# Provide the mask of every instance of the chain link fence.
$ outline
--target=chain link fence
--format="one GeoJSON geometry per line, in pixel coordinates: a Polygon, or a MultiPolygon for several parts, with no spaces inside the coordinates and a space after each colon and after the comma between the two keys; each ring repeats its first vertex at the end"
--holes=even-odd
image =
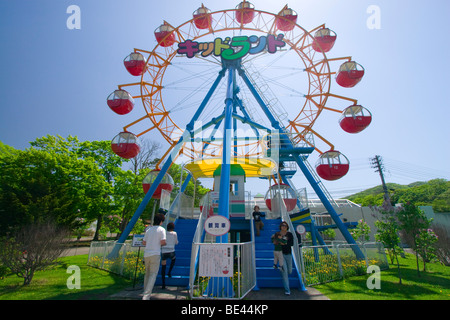
{"type": "MultiPolygon", "coordinates": [[[[365,256],[365,260],[359,260],[352,249],[354,245],[342,243],[338,244],[299,247],[302,278],[305,286],[310,286],[338,280],[348,277],[367,274],[367,268],[372,265],[376,265],[382,270],[387,270],[389,266],[383,245],[377,242],[357,244],[365,256]]],[[[232,246],[233,258],[233,270],[228,277],[207,277],[198,272],[199,268],[197,255],[201,245],[208,245],[203,243],[193,243],[194,256],[192,265],[196,271],[191,277],[190,290],[191,298],[195,299],[210,298],[242,299],[254,286],[256,281],[254,261],[250,258],[254,256],[254,243],[249,243],[223,244],[232,246]],[[208,291],[207,287],[213,288],[222,288],[220,293],[208,291]],[[213,281],[223,281],[227,279],[223,284],[213,284],[213,281]],[[233,292],[232,296],[229,292],[233,292]]],[[[130,279],[135,279],[141,283],[145,274],[145,267],[143,263],[143,251],[136,247],[132,247],[130,243],[122,244],[119,254],[113,259],[107,258],[115,246],[117,241],[100,241],[91,243],[88,260],[88,265],[115,273],[130,279]]],[[[213,244],[214,247],[222,244],[213,244]]]]}
{"type": "Polygon", "coordinates": [[[382,270],[387,270],[389,266],[385,252],[384,247],[381,243],[371,242],[372,243],[350,244],[326,245],[301,247],[302,267],[302,274],[305,285],[309,286],[339,280],[350,276],[367,274],[367,268],[372,265],[376,265],[382,270]],[[358,245],[365,256],[365,260],[358,260],[352,248],[352,247],[358,245]]]}
{"type": "Polygon", "coordinates": [[[130,242],[122,244],[118,255],[113,258],[108,258],[113,249],[116,245],[116,241],[99,241],[97,242],[91,242],[87,264],[90,266],[105,270],[122,276],[129,279],[135,279],[141,282],[143,281],[145,273],[145,266],[143,262],[143,256],[144,250],[137,247],[133,247],[130,242]]]}

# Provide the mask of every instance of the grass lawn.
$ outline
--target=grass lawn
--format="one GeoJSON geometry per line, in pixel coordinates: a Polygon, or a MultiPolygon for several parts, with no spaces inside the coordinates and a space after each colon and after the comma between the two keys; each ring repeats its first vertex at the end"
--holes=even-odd
{"type": "Polygon", "coordinates": [[[111,295],[132,286],[132,281],[110,273],[105,271],[86,266],[88,255],[79,255],[61,258],[61,263],[48,270],[36,272],[30,285],[23,287],[23,279],[13,274],[7,275],[4,279],[0,280],[0,300],[102,300],[106,299],[111,295]],[[80,266],[81,282],[81,289],[67,289],[67,280],[73,273],[67,273],[67,268],[72,265],[80,266]]]}
{"type": "MultiPolygon", "coordinates": [[[[450,268],[437,263],[431,263],[427,264],[427,272],[420,272],[421,276],[417,275],[415,255],[410,254],[406,254],[406,258],[400,258],[400,270],[402,277],[402,285],[398,284],[399,280],[396,265],[390,265],[390,269],[381,272],[381,288],[371,290],[367,288],[366,281],[370,275],[356,276],[339,281],[313,286],[318,290],[333,300],[450,300],[450,268]]],[[[423,268],[423,264],[420,260],[420,270],[423,268]]]]}
{"type": "MultiPolygon", "coordinates": [[[[81,255],[62,258],[60,264],[48,270],[37,272],[29,286],[22,286],[23,280],[12,273],[0,281],[0,300],[105,300],[111,295],[132,286],[132,281],[102,270],[96,269],[86,265],[88,255],[81,255]],[[79,265],[81,272],[81,289],[68,289],[66,284],[70,274],[66,272],[70,265],[79,265]]],[[[415,256],[407,253],[406,258],[400,260],[403,285],[398,285],[397,269],[395,265],[391,265],[389,270],[381,271],[381,289],[369,290],[365,284],[369,275],[351,277],[344,280],[313,286],[332,300],[450,300],[450,267],[446,267],[436,263],[427,264],[427,273],[421,272],[421,277],[417,276],[415,256]]]]}

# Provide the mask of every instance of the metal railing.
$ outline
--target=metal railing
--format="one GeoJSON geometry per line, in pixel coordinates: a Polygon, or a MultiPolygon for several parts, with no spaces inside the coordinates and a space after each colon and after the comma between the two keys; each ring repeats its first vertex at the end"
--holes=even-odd
{"type": "Polygon", "coordinates": [[[369,242],[371,243],[351,244],[342,244],[314,246],[309,246],[300,248],[302,259],[302,266],[304,283],[308,286],[339,280],[350,276],[359,275],[363,275],[367,273],[367,268],[372,265],[377,265],[382,270],[387,270],[389,266],[383,245],[377,242],[369,242]],[[356,255],[352,249],[352,246],[359,246],[365,256],[364,260],[357,259],[356,255]]]}
{"type": "Polygon", "coordinates": [[[139,247],[133,247],[129,241],[123,244],[117,244],[117,241],[92,241],[90,247],[87,265],[108,271],[122,276],[129,279],[133,279],[134,277],[142,281],[145,274],[145,265],[142,263],[144,250],[140,250],[139,247]],[[120,249],[118,255],[113,259],[108,259],[109,255],[116,246],[116,245],[120,245],[120,249]]]}
{"type": "Polygon", "coordinates": [[[296,272],[301,284],[301,289],[304,289],[304,283],[302,275],[303,273],[303,268],[302,255],[299,249],[300,249],[297,236],[296,237],[296,232],[294,228],[290,218],[287,212],[286,207],[283,200],[281,200],[281,197],[277,197],[279,202],[279,205],[281,213],[281,219],[287,223],[292,234],[294,235],[293,238],[292,255],[295,267],[296,272]]]}
{"type": "Polygon", "coordinates": [[[192,299],[243,299],[256,285],[256,273],[255,250],[254,236],[253,217],[250,220],[250,228],[252,241],[243,243],[225,243],[205,242],[205,233],[204,226],[209,210],[209,205],[210,201],[205,201],[202,210],[193,240],[191,255],[191,262],[189,284],[189,294],[192,299]]]}

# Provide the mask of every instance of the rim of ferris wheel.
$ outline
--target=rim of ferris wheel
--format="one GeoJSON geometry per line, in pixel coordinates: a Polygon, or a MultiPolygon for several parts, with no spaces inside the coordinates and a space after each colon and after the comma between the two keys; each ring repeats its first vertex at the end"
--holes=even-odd
{"type": "Polygon", "coordinates": [[[112,139],[111,143],[111,147],[112,151],[122,158],[129,159],[134,158],[140,151],[140,147],[138,138],[133,133],[129,132],[121,132],[112,139]]]}
{"type": "Polygon", "coordinates": [[[210,28],[212,20],[211,14],[211,10],[206,7],[202,4],[202,6],[197,9],[193,14],[194,21],[195,25],[198,29],[206,29],[210,28]]]}
{"type": "Polygon", "coordinates": [[[285,6],[285,7],[278,15],[276,19],[276,25],[278,29],[285,32],[293,30],[297,22],[297,18],[298,18],[297,12],[292,9],[285,6]]]}
{"type": "MultiPolygon", "coordinates": [[[[145,119],[150,120],[153,125],[150,129],[136,135],[139,136],[155,128],[159,130],[167,141],[173,145],[183,131],[174,120],[174,112],[179,110],[166,109],[164,100],[168,95],[162,95],[162,90],[167,91],[163,80],[167,67],[172,65],[172,58],[180,59],[183,55],[178,52],[180,46],[190,39],[201,47],[210,49],[210,45],[215,43],[201,42],[200,38],[215,34],[229,30],[253,30],[268,35],[275,35],[271,42],[282,41],[293,50],[288,51],[297,52],[305,65],[303,69],[307,73],[310,87],[304,97],[300,113],[286,126],[286,130],[296,135],[295,141],[304,139],[311,134],[332,146],[327,140],[312,129],[315,120],[323,110],[327,110],[342,113],[342,109],[340,110],[324,107],[329,97],[353,101],[356,105],[357,100],[331,94],[331,76],[335,73],[330,71],[329,61],[344,60],[349,60],[349,57],[328,59],[323,51],[318,52],[310,49],[318,42],[312,34],[326,36],[330,34],[334,39],[335,33],[322,25],[308,32],[300,26],[295,24],[295,29],[286,33],[281,41],[276,34],[276,21],[281,19],[280,15],[287,9],[291,9],[286,6],[277,14],[256,10],[253,4],[244,0],[234,9],[223,10],[214,12],[203,6],[194,11],[193,16],[197,13],[206,13],[213,23],[208,29],[202,29],[196,28],[196,19],[194,18],[175,28],[165,21],[155,32],[165,32],[165,38],[160,38],[159,42],[152,51],[135,49],[135,51],[150,55],[146,58],[145,72],[142,76],[140,83],[132,83],[118,87],[140,85],[140,95],[133,95],[134,98],[141,98],[145,109],[146,115],[125,127],[124,131],[145,119]],[[243,26],[241,13],[250,12],[252,17],[250,25],[243,26]],[[179,46],[163,47],[170,44],[167,39],[179,46]]],[[[234,58],[240,47],[230,47],[234,49],[220,49],[224,53],[218,57],[234,58]]],[[[218,141],[211,143],[205,156],[213,156],[218,153],[219,145],[218,141]]],[[[181,150],[186,153],[195,155],[202,154],[202,150],[187,145],[181,150]]],[[[249,36],[250,47],[254,52],[262,37],[249,36]]],[[[191,57],[206,57],[211,60],[218,59],[211,54],[212,59],[204,52],[200,51],[191,57]]],[[[343,72],[349,70],[342,70],[336,76],[336,82],[343,76],[343,72]]],[[[255,147],[251,150],[259,150],[259,143],[249,142],[255,147]]],[[[221,47],[225,44],[225,40],[219,38],[221,47]]],[[[363,69],[353,61],[348,61],[357,65],[354,69],[363,69]]],[[[243,57],[245,61],[254,59],[251,57],[243,57]]],[[[231,42],[241,40],[230,37],[231,42]]],[[[273,49],[265,51],[273,53],[278,51],[273,49]]],[[[292,13],[286,10],[285,14],[292,13]]],[[[344,63],[349,69],[348,64],[344,63]]]]}
{"type": "MultiPolygon", "coordinates": [[[[174,187],[174,181],[170,174],[166,172],[162,179],[154,193],[153,192],[152,198],[156,199],[160,199],[162,192],[162,190],[166,190],[170,192],[172,192],[172,191],[174,187]]],[[[148,192],[152,184],[161,170],[159,169],[155,169],[151,171],[143,178],[142,185],[145,194],[148,192]]]]}
{"type": "Polygon", "coordinates": [[[134,100],[131,95],[127,91],[120,89],[113,91],[107,98],[107,103],[111,110],[120,115],[123,115],[128,113],[132,111],[134,106],[134,100]]]}
{"type": "Polygon", "coordinates": [[[276,183],[269,187],[264,198],[267,207],[272,211],[272,199],[274,198],[275,194],[280,193],[281,198],[282,198],[288,212],[294,210],[297,204],[297,200],[296,193],[290,186],[284,183],[276,183]]]}
{"type": "Polygon", "coordinates": [[[359,64],[354,61],[347,61],[342,64],[339,69],[338,73],[336,77],[336,81],[340,86],[344,87],[349,88],[353,87],[360,82],[364,75],[365,71],[363,67],[359,64]]]}
{"type": "Polygon", "coordinates": [[[335,43],[337,38],[337,34],[332,30],[324,27],[324,28],[318,30],[314,33],[314,37],[315,41],[313,42],[312,47],[315,51],[320,52],[329,52],[333,47],[335,43]]]}
{"type": "Polygon", "coordinates": [[[146,62],[144,57],[141,53],[137,52],[133,52],[128,55],[128,56],[124,58],[123,62],[125,67],[130,74],[134,76],[139,76],[143,74],[145,68],[146,62]]]}
{"type": "Polygon", "coordinates": [[[372,115],[370,111],[360,105],[351,105],[344,110],[340,119],[339,122],[340,125],[343,130],[349,133],[358,133],[362,131],[367,128],[370,124],[372,120],[372,115]]]}
{"type": "MultiPolygon", "coordinates": [[[[236,57],[240,55],[239,51],[244,47],[262,53],[277,53],[277,43],[283,41],[287,47],[281,51],[297,54],[302,61],[301,69],[306,73],[309,86],[306,92],[295,92],[301,99],[300,112],[283,130],[297,135],[297,139],[302,140],[310,133],[325,142],[333,148],[332,144],[311,129],[323,110],[342,113],[341,110],[325,107],[329,97],[352,101],[356,104],[356,100],[331,94],[331,76],[337,72],[330,71],[330,61],[348,60],[352,57],[328,58],[322,50],[318,52],[312,48],[315,40],[311,33],[325,27],[323,25],[308,31],[295,23],[293,30],[277,35],[276,18],[282,19],[278,14],[256,10],[252,4],[244,0],[236,8],[211,12],[212,25],[206,29],[196,28],[194,18],[174,28],[166,22],[154,31],[158,42],[152,51],[134,49],[148,55],[146,59],[146,68],[139,83],[132,83],[119,86],[139,86],[141,94],[132,96],[141,98],[145,111],[145,116],[125,127],[123,131],[147,118],[151,121],[152,127],[138,134],[139,136],[155,128],[159,130],[164,138],[173,146],[177,140],[176,151],[193,157],[220,154],[224,144],[209,143],[208,153],[204,152],[204,144],[195,150],[192,142],[185,143],[182,135],[185,131],[176,124],[172,108],[166,109],[162,91],[167,92],[163,79],[167,68],[174,66],[172,59],[181,57],[173,44],[178,43],[178,49],[183,42],[190,41],[191,48],[197,50],[191,55],[203,59],[211,52],[216,53],[207,58],[208,62],[224,67],[220,60],[228,58],[232,61],[236,57]],[[212,36],[227,31],[233,32],[224,39],[219,38],[217,43],[209,41],[212,36]],[[251,44],[232,45],[244,40],[244,36],[251,44]],[[262,37],[252,36],[252,31],[262,34],[262,37]],[[262,45],[271,42],[272,48],[262,45]]],[[[321,188],[318,181],[313,176],[310,169],[303,163],[303,159],[295,154],[295,159],[307,179],[332,216],[348,243],[355,243],[321,188]]],[[[245,71],[238,66],[233,66],[240,71],[235,74],[240,76],[250,91],[251,97],[255,99],[275,129],[280,129],[279,124],[273,119],[272,112],[262,100],[253,83],[246,78],[245,71]]],[[[148,202],[152,191],[157,186],[152,186],[119,240],[123,242],[148,202]]],[[[336,83],[341,82],[349,87],[356,85],[363,77],[350,78],[350,71],[341,70],[336,75],[336,83]],[[350,83],[345,82],[350,79],[350,83]]],[[[249,157],[264,155],[263,151],[257,148],[249,152],[248,148],[236,151],[236,145],[232,145],[239,156],[243,151],[249,157]]],[[[202,103],[190,123],[197,120],[207,105],[202,103]]],[[[364,257],[358,248],[353,248],[359,258],[364,257]]],[[[167,106],[174,106],[177,112],[180,105],[166,102],[167,106]]],[[[246,56],[245,63],[256,60],[246,56]]],[[[167,163],[173,162],[171,151],[167,163]]],[[[357,65],[353,73],[365,70],[359,70],[357,65]]],[[[168,170],[168,166],[164,165],[162,172],[168,170]]],[[[292,87],[301,82],[291,82],[292,87]]],[[[210,111],[206,116],[214,117],[210,111]]],[[[211,87],[213,94],[217,87],[211,87]]],[[[163,178],[161,173],[156,180],[163,178]]],[[[179,121],[186,121],[182,116],[179,121]]],[[[229,63],[229,69],[234,67],[229,63]]],[[[269,77],[273,73],[267,73],[269,77]]]]}
{"type": "Polygon", "coordinates": [[[170,24],[165,21],[164,22],[164,23],[157,28],[155,29],[154,34],[157,41],[160,46],[164,47],[168,47],[172,46],[175,42],[176,41],[175,36],[174,30],[175,30],[170,24]]]}
{"type": "Polygon", "coordinates": [[[332,181],[337,180],[341,178],[347,174],[349,170],[349,161],[347,157],[339,151],[335,150],[330,150],[321,154],[319,158],[316,163],[316,171],[319,176],[325,180],[332,181]]]}

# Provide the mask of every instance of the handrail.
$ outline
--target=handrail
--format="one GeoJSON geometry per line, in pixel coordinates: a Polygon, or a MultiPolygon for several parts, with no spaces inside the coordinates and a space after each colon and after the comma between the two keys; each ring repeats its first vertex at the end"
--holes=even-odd
{"type": "Polygon", "coordinates": [[[251,214],[250,217],[250,231],[251,235],[252,251],[252,265],[254,281],[255,285],[254,286],[255,290],[259,290],[257,283],[256,270],[256,253],[255,238],[254,225],[254,221],[253,214],[251,214]]]}
{"type": "MultiPolygon", "coordinates": [[[[189,286],[189,292],[191,297],[193,297],[194,287],[194,283],[197,276],[199,266],[200,246],[204,244],[204,240],[205,234],[204,225],[210,211],[211,202],[206,198],[203,204],[202,212],[197,224],[196,230],[193,238],[190,263],[189,286]]],[[[251,214],[250,223],[251,242],[241,243],[226,243],[226,245],[241,246],[246,245],[246,246],[251,245],[251,256],[245,255],[250,258],[251,270],[251,275],[252,280],[250,287],[248,287],[246,292],[238,292],[239,299],[243,298],[246,294],[256,287],[257,289],[256,276],[256,265],[255,242],[255,235],[254,228],[253,217],[251,214]]],[[[241,277],[237,278],[239,291],[241,289],[241,277]]],[[[244,271],[240,269],[241,265],[242,264],[238,263],[238,274],[244,271]]],[[[209,197],[208,193],[206,197],[209,197]]]]}
{"type": "Polygon", "coordinates": [[[179,218],[180,212],[181,198],[182,192],[179,192],[176,196],[169,209],[167,213],[166,214],[165,219],[162,226],[166,229],[167,229],[167,224],[170,222],[174,222],[179,218]]]}
{"type": "MultiPolygon", "coordinates": [[[[193,286],[194,280],[197,272],[198,266],[199,254],[198,256],[199,247],[194,245],[195,243],[199,243],[203,242],[205,233],[204,229],[204,225],[208,214],[211,203],[209,200],[209,193],[205,196],[208,197],[204,203],[201,214],[198,220],[195,233],[193,238],[191,254],[190,270],[189,285],[189,290],[193,290],[193,286]],[[195,251],[194,249],[195,246],[195,251]]],[[[192,297],[192,291],[191,294],[192,297]]]]}
{"type": "Polygon", "coordinates": [[[285,206],[284,201],[280,201],[280,208],[282,221],[286,222],[288,224],[289,228],[293,234],[293,245],[292,249],[293,253],[293,258],[295,266],[296,271],[300,282],[300,290],[305,291],[306,291],[306,289],[304,285],[303,272],[303,265],[301,262],[302,257],[300,255],[298,239],[295,232],[296,232],[294,228],[285,206]]]}

